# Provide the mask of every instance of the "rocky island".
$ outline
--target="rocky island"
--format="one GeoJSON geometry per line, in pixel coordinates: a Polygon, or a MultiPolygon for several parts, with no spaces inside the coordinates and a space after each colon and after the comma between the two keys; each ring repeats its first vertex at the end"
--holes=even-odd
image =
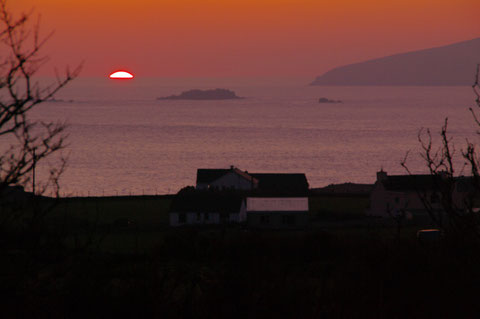
{"type": "Polygon", "coordinates": [[[236,99],[240,99],[243,97],[238,97],[235,92],[230,90],[217,88],[218,89],[202,90],[196,89],[185,91],[178,95],[174,95],[163,97],[156,98],[159,100],[217,100],[236,99]]]}
{"type": "Polygon", "coordinates": [[[327,98],[323,97],[321,97],[318,102],[321,103],[342,103],[342,101],[340,100],[331,100],[327,98]]]}

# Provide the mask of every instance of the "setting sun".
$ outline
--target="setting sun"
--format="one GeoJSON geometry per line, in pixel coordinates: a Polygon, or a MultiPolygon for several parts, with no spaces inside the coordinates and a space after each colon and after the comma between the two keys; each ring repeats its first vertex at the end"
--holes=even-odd
{"type": "Polygon", "coordinates": [[[114,79],[132,79],[134,77],[133,74],[130,73],[126,71],[117,71],[109,75],[109,78],[114,79]]]}

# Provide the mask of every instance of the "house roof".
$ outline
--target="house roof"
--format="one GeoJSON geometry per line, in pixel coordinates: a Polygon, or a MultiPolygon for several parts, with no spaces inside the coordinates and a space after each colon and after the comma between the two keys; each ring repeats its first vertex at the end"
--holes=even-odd
{"type": "Polygon", "coordinates": [[[437,189],[439,184],[439,176],[425,175],[389,175],[382,183],[387,191],[421,191],[437,189]]]}
{"type": "Polygon", "coordinates": [[[305,174],[301,173],[251,173],[249,174],[259,180],[259,186],[258,186],[260,190],[272,191],[295,192],[308,192],[308,183],[305,174]]]}
{"type": "Polygon", "coordinates": [[[249,182],[258,183],[258,180],[253,177],[249,174],[233,166],[229,169],[197,169],[197,183],[209,184],[217,180],[227,174],[232,172],[249,181],[249,182]]]}
{"type": "Polygon", "coordinates": [[[32,198],[33,194],[30,192],[25,192],[24,188],[23,186],[15,185],[14,186],[0,185],[0,201],[11,202],[25,200],[32,198]]]}
{"type": "Polygon", "coordinates": [[[170,212],[204,212],[227,213],[239,213],[244,198],[234,193],[222,193],[207,191],[195,191],[176,195],[170,207],[170,212]]]}
{"type": "Polygon", "coordinates": [[[457,191],[463,193],[476,193],[478,194],[480,190],[479,187],[479,182],[478,178],[473,177],[469,176],[468,177],[464,176],[460,176],[460,177],[455,178],[456,182],[457,191]]]}
{"type": "Polygon", "coordinates": [[[235,173],[249,181],[255,183],[253,184],[258,184],[259,180],[252,176],[253,175],[236,168],[233,169],[233,170],[235,173]]]}
{"type": "Polygon", "coordinates": [[[320,188],[313,188],[309,190],[313,194],[344,195],[369,195],[374,187],[374,184],[361,184],[346,182],[348,183],[336,184],[331,184],[327,186],[320,188]]]}
{"type": "Polygon", "coordinates": [[[204,183],[208,184],[218,179],[223,176],[231,170],[229,169],[197,169],[197,178],[196,183],[204,183]]]}
{"type": "Polygon", "coordinates": [[[276,193],[287,193],[302,194],[308,192],[308,184],[307,179],[304,173],[250,173],[239,169],[232,166],[230,169],[197,169],[197,177],[196,184],[209,184],[217,180],[230,172],[233,172],[251,182],[258,185],[258,190],[265,192],[276,193]]]}

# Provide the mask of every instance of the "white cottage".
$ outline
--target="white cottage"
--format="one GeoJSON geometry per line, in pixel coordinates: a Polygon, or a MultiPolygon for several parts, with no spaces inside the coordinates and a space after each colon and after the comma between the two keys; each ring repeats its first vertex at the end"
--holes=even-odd
{"type": "Polygon", "coordinates": [[[196,190],[203,190],[209,189],[218,190],[230,190],[253,191],[257,194],[262,194],[262,196],[308,196],[308,184],[307,179],[304,173],[250,173],[231,166],[230,169],[197,169],[196,190]]]}
{"type": "Polygon", "coordinates": [[[368,215],[382,217],[404,217],[424,215],[428,213],[443,214],[444,209],[442,205],[442,195],[446,195],[451,198],[446,202],[451,202],[451,208],[458,213],[466,212],[470,210],[477,211],[480,206],[480,196],[477,184],[472,177],[448,177],[443,174],[435,175],[388,175],[383,170],[377,173],[377,180],[371,193],[370,198],[370,207],[367,213],[368,215]]]}
{"type": "Polygon", "coordinates": [[[230,189],[241,190],[252,190],[258,188],[258,180],[247,173],[231,165],[230,169],[198,169],[197,174],[196,189],[201,190],[211,189],[224,190],[230,189]]]}
{"type": "Polygon", "coordinates": [[[176,196],[172,203],[169,214],[169,220],[170,226],[195,225],[222,224],[228,224],[241,223],[246,221],[246,207],[244,198],[234,193],[219,193],[208,191],[196,191],[185,194],[180,194],[176,196]]]}
{"type": "Polygon", "coordinates": [[[433,210],[441,210],[439,186],[441,177],[429,175],[389,175],[382,170],[377,173],[377,179],[370,196],[370,207],[367,214],[371,216],[386,217],[412,216],[416,214],[426,214],[425,203],[433,210]]]}
{"type": "Polygon", "coordinates": [[[308,227],[309,221],[309,206],[308,197],[248,197],[246,201],[247,211],[247,223],[249,227],[254,228],[285,229],[295,229],[308,227]]]}

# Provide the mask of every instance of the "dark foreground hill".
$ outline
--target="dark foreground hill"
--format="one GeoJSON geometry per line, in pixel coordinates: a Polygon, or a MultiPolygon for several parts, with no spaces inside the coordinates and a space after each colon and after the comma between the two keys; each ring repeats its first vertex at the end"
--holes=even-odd
{"type": "MultiPolygon", "coordinates": [[[[425,242],[416,240],[415,233],[418,227],[432,227],[428,225],[406,225],[400,230],[392,220],[363,218],[362,224],[324,222],[323,226],[299,231],[257,231],[231,225],[223,227],[164,227],[172,196],[103,197],[95,198],[35,198],[18,196],[19,205],[10,205],[12,197],[0,204],[0,300],[1,318],[160,318],[236,319],[255,318],[477,318],[480,311],[477,291],[480,286],[479,240],[448,233],[439,241],[425,242]]],[[[327,195],[317,200],[317,221],[321,222],[320,213],[331,212],[325,203],[327,195]]],[[[335,210],[348,207],[345,198],[335,197],[335,210]]],[[[334,187],[344,189],[357,188],[358,184],[346,184],[334,187]]]]}
{"type": "Polygon", "coordinates": [[[430,85],[434,86],[469,85],[473,84],[475,76],[476,65],[480,63],[480,38],[456,43],[450,45],[405,53],[398,54],[335,68],[316,78],[310,85],[400,85],[415,86],[430,85]]]}

